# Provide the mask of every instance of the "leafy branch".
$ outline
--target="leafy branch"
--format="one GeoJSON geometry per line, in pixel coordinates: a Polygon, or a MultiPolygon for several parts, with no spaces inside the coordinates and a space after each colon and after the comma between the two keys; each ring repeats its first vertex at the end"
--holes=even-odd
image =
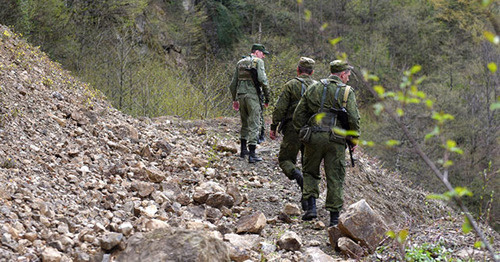
{"type": "MultiPolygon", "coordinates": [[[[442,195],[433,195],[429,198],[439,198],[445,200],[453,200],[465,214],[465,222],[462,229],[466,233],[473,229],[481,240],[480,244],[486,248],[494,261],[500,261],[492,247],[468,209],[462,201],[462,197],[473,195],[470,191],[465,188],[459,187],[454,188],[448,180],[449,172],[449,167],[454,164],[450,159],[450,155],[454,153],[461,154],[464,152],[457,145],[455,141],[447,139],[442,135],[442,129],[446,122],[455,119],[452,115],[441,112],[433,112],[432,118],[436,121],[436,126],[430,133],[425,136],[426,140],[436,137],[440,139],[442,147],[445,149],[443,159],[438,161],[441,165],[442,171],[422,149],[420,145],[401,119],[404,114],[404,108],[410,104],[424,104],[430,109],[432,109],[433,101],[426,98],[426,94],[418,89],[418,85],[426,78],[422,77],[415,79],[415,75],[421,70],[421,66],[417,65],[404,73],[403,82],[399,85],[400,90],[393,92],[386,92],[383,86],[377,84],[372,88],[367,88],[376,99],[379,102],[374,106],[376,115],[385,111],[403,132],[418,155],[432,171],[437,178],[444,184],[448,192],[442,195]],[[388,103],[391,99],[396,103],[388,103]]],[[[379,81],[379,78],[365,71],[363,72],[365,87],[369,81],[379,81]]],[[[391,145],[397,143],[397,141],[390,141],[391,145]]]]}

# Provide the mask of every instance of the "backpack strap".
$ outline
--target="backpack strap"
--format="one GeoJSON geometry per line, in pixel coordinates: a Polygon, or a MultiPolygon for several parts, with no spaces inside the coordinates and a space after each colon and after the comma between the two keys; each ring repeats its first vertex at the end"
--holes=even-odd
{"type": "Polygon", "coordinates": [[[304,79],[298,77],[294,78],[296,79],[300,82],[301,82],[302,87],[301,90],[301,97],[302,97],[306,90],[306,85],[304,79]]]}
{"type": "Polygon", "coordinates": [[[326,79],[322,79],[321,82],[324,86],[322,96],[321,103],[320,107],[319,112],[322,112],[323,110],[324,103],[326,95],[327,87],[329,83],[330,82],[326,79]]]}
{"type": "Polygon", "coordinates": [[[346,106],[349,93],[351,87],[348,84],[345,89],[344,95],[343,99],[342,106],[344,109],[346,106]]]}

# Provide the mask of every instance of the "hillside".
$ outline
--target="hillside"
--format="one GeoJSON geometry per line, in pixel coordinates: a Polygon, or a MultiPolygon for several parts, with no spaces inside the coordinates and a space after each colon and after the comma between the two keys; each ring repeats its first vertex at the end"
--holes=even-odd
{"type": "MultiPolygon", "coordinates": [[[[123,233],[122,244],[135,235],[158,228],[181,229],[207,233],[228,243],[229,234],[236,233],[237,221],[245,215],[260,211],[265,215],[267,225],[256,238],[261,245],[243,252],[242,256],[256,262],[263,258],[269,261],[308,261],[313,257],[311,247],[318,247],[332,259],[339,260],[345,259],[330,247],[324,225],[328,223],[327,213],[323,208],[323,202],[319,201],[319,222],[305,223],[293,216],[285,220],[281,214],[286,203],[298,203],[297,186],[280,173],[276,157],[280,142],[267,140],[259,149],[265,162],[251,166],[236,155],[238,119],[224,118],[201,121],[189,121],[168,117],[135,119],[116,110],[97,91],[73,77],[36,48],[30,46],[4,26],[0,28],[0,261],[108,261],[119,255],[122,248],[108,248],[106,240],[115,232],[123,233]],[[196,189],[210,181],[226,190],[235,204],[231,207],[213,207],[199,201],[196,189]],[[299,252],[276,249],[276,242],[286,229],[296,232],[304,242],[299,252]]],[[[474,245],[475,235],[461,233],[461,217],[442,203],[426,200],[426,191],[411,189],[401,175],[387,172],[379,167],[379,163],[362,152],[357,152],[358,165],[347,170],[345,197],[346,206],[364,198],[377,211],[381,213],[394,230],[409,228],[411,244],[443,242],[457,256],[474,245]]],[[[397,247],[389,244],[385,251],[368,258],[386,260],[394,256],[397,247]]],[[[499,241],[495,241],[495,249],[499,250],[499,241]]],[[[487,233],[498,238],[490,229],[487,233]]]]}

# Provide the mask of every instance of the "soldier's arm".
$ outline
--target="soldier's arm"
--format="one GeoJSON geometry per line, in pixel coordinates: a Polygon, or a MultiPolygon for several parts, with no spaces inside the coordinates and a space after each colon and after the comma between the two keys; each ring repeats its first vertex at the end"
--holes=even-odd
{"type": "Polygon", "coordinates": [[[265,70],[264,62],[262,59],[258,59],[257,62],[257,67],[258,79],[261,84],[263,93],[264,93],[264,103],[268,104],[270,100],[269,91],[269,86],[267,76],[265,70]]]}
{"type": "Polygon", "coordinates": [[[276,130],[276,128],[280,121],[281,121],[286,117],[288,106],[289,108],[290,100],[290,96],[291,98],[289,87],[289,82],[284,85],[283,90],[279,97],[272,115],[273,121],[273,122],[271,126],[271,130],[276,130]]]}
{"type": "Polygon", "coordinates": [[[237,88],[238,82],[238,69],[236,68],[234,73],[233,76],[232,80],[229,87],[232,95],[232,101],[236,101],[237,88]]]}
{"type": "Polygon", "coordinates": [[[348,98],[346,106],[346,111],[347,109],[348,115],[349,127],[353,130],[358,132],[359,134],[360,130],[360,116],[357,105],[356,101],[355,94],[352,88],[351,89],[348,98]]]}

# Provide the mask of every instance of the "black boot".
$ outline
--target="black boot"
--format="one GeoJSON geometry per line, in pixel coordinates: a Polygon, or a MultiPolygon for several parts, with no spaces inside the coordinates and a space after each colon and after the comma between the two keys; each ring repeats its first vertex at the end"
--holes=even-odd
{"type": "Polygon", "coordinates": [[[331,227],[336,225],[338,224],[339,216],[339,212],[337,211],[330,211],[330,222],[329,226],[331,227]]]}
{"type": "Polygon", "coordinates": [[[244,158],[249,155],[249,152],[247,148],[247,140],[243,139],[240,140],[241,142],[240,157],[243,158],[244,158]]]}
{"type": "Polygon", "coordinates": [[[307,221],[317,218],[316,204],[316,200],[314,197],[310,197],[307,201],[308,208],[304,215],[303,214],[302,220],[307,221]]]}
{"type": "Polygon", "coordinates": [[[294,169],[292,173],[293,175],[293,179],[295,179],[297,183],[301,190],[302,192],[303,188],[303,177],[302,173],[299,169],[295,168],[297,169],[294,169]]]}
{"type": "Polygon", "coordinates": [[[261,129],[261,131],[259,135],[258,142],[256,143],[260,144],[264,142],[265,140],[264,129],[261,129]]]}
{"type": "Polygon", "coordinates": [[[255,152],[256,148],[256,145],[249,145],[249,163],[253,163],[257,162],[262,161],[262,158],[257,156],[255,152]]]}
{"type": "MultiPolygon", "coordinates": [[[[302,172],[298,169],[294,169],[292,173],[293,176],[292,179],[296,180],[297,183],[300,189],[301,194],[302,196],[303,185],[303,177],[302,172]]],[[[306,200],[302,197],[301,196],[301,201],[300,199],[302,209],[303,211],[307,211],[308,204],[306,200]]]]}

